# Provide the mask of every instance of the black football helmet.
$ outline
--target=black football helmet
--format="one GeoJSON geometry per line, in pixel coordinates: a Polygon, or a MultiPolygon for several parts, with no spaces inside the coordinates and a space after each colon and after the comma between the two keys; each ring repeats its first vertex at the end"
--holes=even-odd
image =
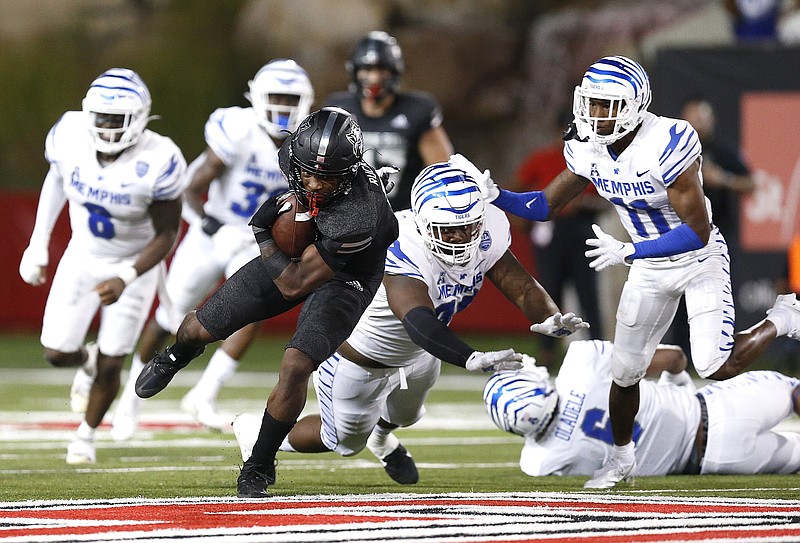
{"type": "Polygon", "coordinates": [[[358,42],[346,64],[346,68],[351,78],[351,84],[352,90],[361,96],[376,98],[395,93],[399,82],[399,77],[404,71],[404,63],[401,50],[395,38],[382,31],[372,31],[358,42]],[[389,69],[392,73],[391,77],[383,81],[381,88],[377,90],[373,89],[365,89],[357,76],[357,71],[363,67],[377,67],[389,69]]]}
{"type": "Polygon", "coordinates": [[[361,129],[352,115],[343,109],[334,107],[325,107],[308,115],[293,134],[282,146],[288,150],[287,176],[290,189],[298,198],[315,216],[319,209],[351,190],[353,178],[357,175],[363,157],[363,141],[361,129]],[[325,193],[320,193],[307,190],[301,178],[301,170],[326,178],[338,178],[338,185],[335,190],[325,193]]]}

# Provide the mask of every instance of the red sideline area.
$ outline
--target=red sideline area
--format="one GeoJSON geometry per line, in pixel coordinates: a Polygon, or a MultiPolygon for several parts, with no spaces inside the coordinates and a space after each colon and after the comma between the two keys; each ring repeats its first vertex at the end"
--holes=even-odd
{"type": "MultiPolygon", "coordinates": [[[[0,196],[0,215],[7,220],[0,224],[0,253],[6,256],[0,260],[0,277],[4,286],[0,291],[0,303],[4,309],[0,314],[0,329],[12,331],[27,331],[38,332],[50,283],[38,288],[31,287],[22,281],[18,272],[19,261],[32,233],[39,193],[3,192],[0,196]]],[[[452,324],[454,330],[473,333],[527,333],[530,322],[487,280],[481,294],[467,309],[457,315],[452,324]]],[[[70,229],[65,207],[55,227],[50,246],[50,263],[47,277],[52,278],[57,263],[69,239],[70,229]]],[[[515,229],[512,242],[512,250],[523,265],[530,270],[534,269],[532,255],[525,236],[515,229]]],[[[292,331],[299,309],[270,320],[263,326],[266,333],[286,333],[292,331]]]]}

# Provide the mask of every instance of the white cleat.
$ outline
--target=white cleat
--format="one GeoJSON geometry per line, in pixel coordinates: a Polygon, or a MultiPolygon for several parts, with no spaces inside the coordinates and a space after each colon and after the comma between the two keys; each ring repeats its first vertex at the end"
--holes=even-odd
{"type": "Polygon", "coordinates": [[[800,341],[800,303],[796,298],[795,293],[778,295],[772,308],[767,311],[768,316],[773,310],[784,310],[784,314],[789,316],[791,324],[790,330],[785,335],[791,339],[800,341]]]}
{"type": "Polygon", "coordinates": [[[635,459],[629,464],[623,464],[620,458],[613,456],[598,470],[593,475],[592,479],[584,483],[584,488],[591,489],[607,489],[614,488],[618,483],[625,482],[632,486],[637,467],[635,459]]]}
{"type": "Polygon", "coordinates": [[[73,412],[78,413],[85,413],[88,405],[89,395],[96,373],[97,367],[98,347],[94,341],[85,345],[88,356],[87,361],[77,369],[70,391],[70,407],[73,412]]]}
{"type": "Polygon", "coordinates": [[[133,437],[138,427],[138,405],[134,406],[126,406],[118,407],[112,420],[112,427],[110,431],[110,435],[114,441],[119,442],[127,441],[133,437]]]}
{"type": "Polygon", "coordinates": [[[183,397],[181,404],[181,409],[185,412],[191,414],[198,423],[210,429],[217,431],[221,431],[230,430],[230,417],[226,418],[217,413],[216,408],[213,402],[206,399],[197,398],[191,391],[183,397]]]}
{"type": "Polygon", "coordinates": [[[66,463],[71,465],[90,464],[96,463],[95,447],[93,442],[84,440],[79,438],[77,438],[68,445],[66,459],[66,463]]]}
{"type": "Polygon", "coordinates": [[[247,413],[237,414],[232,423],[234,434],[239,445],[243,461],[247,461],[252,454],[252,450],[258,437],[261,425],[261,421],[257,416],[247,413]]]}

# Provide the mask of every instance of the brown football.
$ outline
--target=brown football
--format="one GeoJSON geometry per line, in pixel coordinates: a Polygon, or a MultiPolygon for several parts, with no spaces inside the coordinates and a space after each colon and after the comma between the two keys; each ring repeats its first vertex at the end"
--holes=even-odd
{"type": "Polygon", "coordinates": [[[305,249],[315,241],[318,233],[315,222],[306,208],[297,199],[296,194],[290,193],[279,203],[280,207],[286,200],[292,203],[291,209],[279,215],[272,227],[272,236],[278,248],[291,258],[299,258],[305,249]]]}

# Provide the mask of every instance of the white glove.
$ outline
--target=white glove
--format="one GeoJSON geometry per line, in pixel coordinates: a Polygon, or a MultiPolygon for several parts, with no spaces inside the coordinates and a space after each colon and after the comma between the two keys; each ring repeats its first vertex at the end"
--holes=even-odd
{"type": "Polygon", "coordinates": [[[397,174],[401,171],[397,167],[388,165],[382,167],[377,170],[378,177],[384,186],[384,190],[387,194],[390,193],[395,186],[395,182],[391,180],[392,176],[397,174]]]}
{"type": "Polygon", "coordinates": [[[22,279],[27,283],[34,286],[38,286],[44,284],[46,280],[46,269],[49,259],[48,247],[30,246],[23,252],[19,267],[19,272],[22,279]]]}
{"type": "Polygon", "coordinates": [[[587,329],[590,327],[589,323],[583,321],[582,319],[571,312],[564,314],[558,312],[549,317],[541,323],[531,325],[530,331],[539,333],[550,336],[561,337],[569,335],[579,329],[587,329]]]}
{"type": "Polygon", "coordinates": [[[468,159],[460,154],[455,154],[450,156],[449,162],[453,166],[464,171],[468,176],[473,178],[479,186],[483,197],[488,203],[493,201],[500,195],[499,188],[491,178],[491,175],[488,169],[482,172],[468,159]]]}
{"type": "Polygon", "coordinates": [[[472,353],[466,362],[466,369],[473,372],[490,372],[506,370],[516,370],[522,368],[522,362],[523,355],[515,352],[512,348],[499,351],[482,352],[476,351],[472,353]]]}
{"type": "Polygon", "coordinates": [[[635,248],[632,243],[624,243],[605,233],[602,230],[598,225],[594,224],[591,226],[597,238],[591,238],[586,240],[587,246],[598,247],[586,251],[584,256],[595,259],[590,262],[589,266],[597,271],[600,271],[612,266],[619,265],[632,265],[626,259],[635,252],[635,248]]]}

